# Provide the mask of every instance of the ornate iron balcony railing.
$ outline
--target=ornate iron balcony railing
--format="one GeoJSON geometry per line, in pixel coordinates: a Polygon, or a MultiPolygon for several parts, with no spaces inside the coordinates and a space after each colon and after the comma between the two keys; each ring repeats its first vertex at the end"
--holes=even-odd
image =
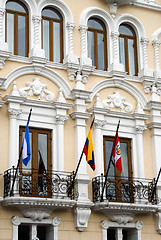
{"type": "Polygon", "coordinates": [[[11,191],[13,183],[13,180],[16,172],[16,168],[14,167],[4,172],[4,197],[17,196],[39,197],[59,198],[63,199],[64,198],[68,198],[72,200],[75,199],[75,195],[74,186],[71,190],[71,186],[75,183],[73,183],[73,173],[66,172],[62,172],[44,171],[43,175],[38,172],[38,170],[34,169],[19,169],[18,173],[16,177],[13,189],[13,191],[11,191]],[[68,190],[70,187],[70,193],[68,190]]]}
{"type": "MultiPolygon", "coordinates": [[[[159,202],[159,198],[157,196],[157,192],[155,188],[154,189],[155,183],[155,179],[152,180],[148,179],[138,179],[132,178],[132,179],[125,177],[120,177],[122,178],[117,177],[109,176],[105,185],[105,187],[103,195],[103,201],[106,200],[118,202],[144,203],[148,203],[156,204],[159,202]]],[[[101,202],[101,199],[102,191],[105,181],[105,176],[101,175],[102,176],[98,176],[92,179],[93,200],[93,202],[101,202]]]]}

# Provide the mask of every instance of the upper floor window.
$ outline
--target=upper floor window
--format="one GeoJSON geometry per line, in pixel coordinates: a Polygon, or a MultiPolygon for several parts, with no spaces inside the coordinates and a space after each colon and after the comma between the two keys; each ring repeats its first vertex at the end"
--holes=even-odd
{"type": "Polygon", "coordinates": [[[90,18],[88,21],[88,57],[92,59],[92,65],[97,67],[96,68],[96,69],[103,70],[107,70],[107,35],[106,28],[103,22],[100,20],[96,18],[90,18]]]}
{"type": "Polygon", "coordinates": [[[138,75],[138,71],[137,52],[137,46],[136,35],[134,31],[129,25],[125,24],[121,24],[119,28],[119,52],[120,62],[124,65],[124,69],[127,73],[128,74],[134,76],[134,75],[138,75]]]}
{"type": "Polygon", "coordinates": [[[29,48],[29,36],[28,25],[29,27],[28,18],[28,11],[25,5],[23,4],[19,1],[8,1],[6,4],[6,40],[8,44],[8,49],[15,55],[25,56],[27,57],[28,56],[29,48]]]}
{"type": "Polygon", "coordinates": [[[42,42],[43,48],[45,51],[45,55],[50,61],[59,62],[57,63],[63,62],[63,21],[62,17],[58,11],[54,9],[50,8],[44,8],[42,12],[42,42]]]}
{"type": "MultiPolygon", "coordinates": [[[[133,198],[132,183],[133,179],[132,178],[132,172],[131,151],[131,139],[119,138],[120,142],[121,155],[122,167],[122,172],[120,173],[118,169],[113,165],[111,164],[108,176],[108,182],[106,190],[107,195],[107,199],[113,201],[133,202],[133,198]]],[[[106,176],[106,171],[108,167],[109,162],[112,149],[113,145],[114,138],[112,137],[104,137],[104,158],[105,174],[106,176]]]]}

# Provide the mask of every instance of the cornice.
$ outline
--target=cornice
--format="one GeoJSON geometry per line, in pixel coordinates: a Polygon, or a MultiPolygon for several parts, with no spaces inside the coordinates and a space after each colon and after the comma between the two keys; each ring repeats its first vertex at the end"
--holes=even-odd
{"type": "Polygon", "coordinates": [[[146,110],[150,110],[148,111],[152,110],[156,110],[161,111],[161,102],[155,101],[149,101],[146,106],[146,110]]]}
{"type": "Polygon", "coordinates": [[[71,92],[71,97],[72,95],[73,100],[78,99],[76,98],[87,100],[88,99],[92,92],[90,91],[81,90],[77,89],[73,89],[71,92]]]}
{"type": "Polygon", "coordinates": [[[22,211],[25,211],[25,209],[32,208],[34,207],[35,209],[38,208],[44,208],[52,211],[56,209],[63,208],[73,208],[73,207],[76,203],[76,201],[74,200],[62,199],[56,198],[58,199],[47,198],[43,198],[25,197],[5,197],[2,202],[2,206],[7,207],[16,207],[22,211]]]}
{"type": "Polygon", "coordinates": [[[95,204],[92,208],[93,211],[98,211],[103,213],[107,216],[111,214],[111,213],[116,214],[114,213],[121,214],[125,213],[128,214],[134,214],[134,215],[142,213],[146,214],[150,213],[154,213],[158,211],[158,206],[151,205],[145,204],[127,203],[118,203],[110,202],[106,201],[108,202],[96,203],[95,204]]]}

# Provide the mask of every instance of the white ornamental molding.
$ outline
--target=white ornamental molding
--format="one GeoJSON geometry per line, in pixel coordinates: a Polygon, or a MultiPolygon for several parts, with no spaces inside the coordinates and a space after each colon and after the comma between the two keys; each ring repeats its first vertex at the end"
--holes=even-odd
{"type": "Polygon", "coordinates": [[[129,222],[133,221],[133,220],[135,216],[134,214],[124,214],[120,213],[122,214],[108,214],[107,216],[109,219],[110,220],[113,222],[117,222],[119,224],[123,224],[125,225],[129,222]]]}
{"type": "Polygon", "coordinates": [[[119,108],[120,110],[124,110],[129,113],[131,113],[133,109],[133,107],[129,102],[128,104],[125,100],[127,99],[125,97],[121,96],[119,92],[117,91],[115,91],[113,95],[109,95],[108,98],[109,98],[108,100],[104,100],[103,103],[104,108],[119,108]]]}
{"type": "Polygon", "coordinates": [[[91,214],[91,209],[87,207],[88,208],[84,207],[76,207],[75,210],[75,223],[77,230],[81,232],[85,230],[87,227],[89,218],[91,214]]]}
{"type": "Polygon", "coordinates": [[[47,86],[46,84],[42,84],[40,81],[40,79],[36,77],[37,78],[34,78],[33,82],[28,82],[26,83],[26,87],[22,88],[19,90],[20,96],[27,97],[27,95],[30,96],[38,96],[39,101],[42,98],[46,98],[47,101],[53,101],[54,97],[54,96],[55,95],[47,90],[47,86]]]}
{"type": "Polygon", "coordinates": [[[39,220],[37,221],[42,221],[42,219],[47,218],[52,214],[52,211],[48,209],[46,209],[40,208],[42,209],[28,208],[30,209],[26,209],[22,210],[23,215],[28,218],[30,218],[34,221],[39,220]]]}

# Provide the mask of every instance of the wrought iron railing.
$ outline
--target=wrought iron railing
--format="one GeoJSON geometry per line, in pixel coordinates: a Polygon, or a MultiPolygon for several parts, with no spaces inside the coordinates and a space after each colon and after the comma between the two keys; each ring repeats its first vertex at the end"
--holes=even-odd
{"type": "Polygon", "coordinates": [[[98,176],[92,179],[93,203],[94,202],[100,202],[106,200],[118,202],[144,203],[148,203],[156,204],[159,202],[159,198],[158,198],[156,189],[154,188],[155,182],[155,180],[145,179],[138,179],[132,178],[132,179],[124,177],[119,178],[111,176],[110,175],[107,179],[106,185],[105,182],[105,176],[101,175],[102,176],[98,176]],[[101,199],[102,194],[102,190],[104,185],[105,184],[105,187],[103,193],[103,199],[101,199]]]}
{"type": "Polygon", "coordinates": [[[16,168],[14,167],[4,172],[4,197],[16,196],[16,195],[32,197],[43,197],[60,198],[64,198],[75,199],[75,189],[73,179],[73,173],[65,172],[60,172],[46,171],[42,174],[39,173],[38,170],[34,169],[19,169],[16,178],[15,177],[14,188],[13,185],[14,177],[16,172],[16,168]],[[11,190],[13,187],[13,191],[11,190]]]}

